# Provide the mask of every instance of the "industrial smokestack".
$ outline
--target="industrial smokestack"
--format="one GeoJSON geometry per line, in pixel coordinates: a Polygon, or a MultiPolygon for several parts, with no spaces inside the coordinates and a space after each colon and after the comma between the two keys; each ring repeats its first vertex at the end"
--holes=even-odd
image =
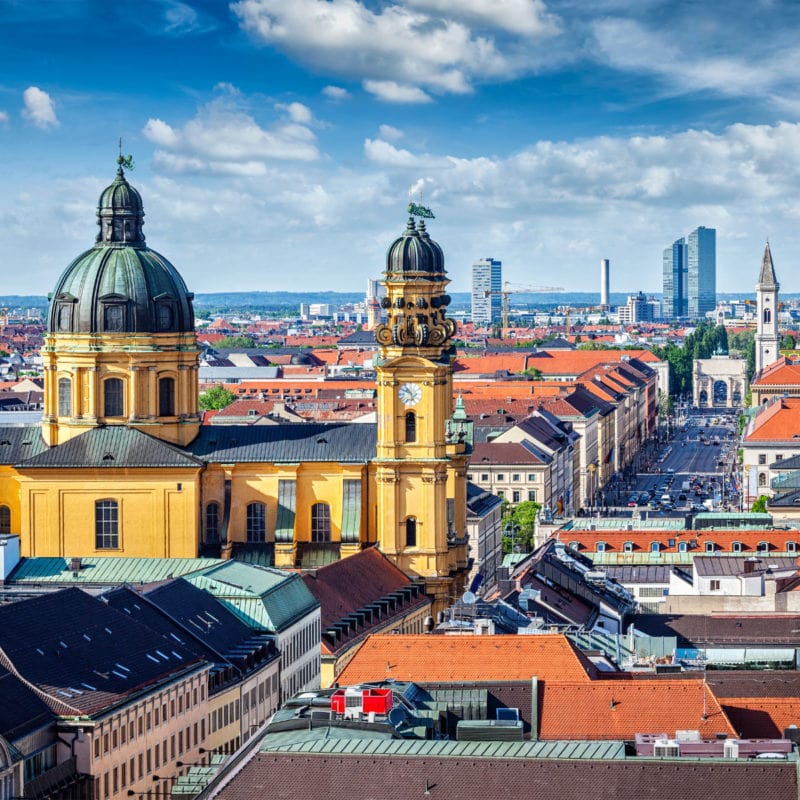
{"type": "Polygon", "coordinates": [[[600,273],[600,305],[606,309],[609,305],[609,294],[610,272],[610,261],[606,259],[601,260],[600,273]]]}

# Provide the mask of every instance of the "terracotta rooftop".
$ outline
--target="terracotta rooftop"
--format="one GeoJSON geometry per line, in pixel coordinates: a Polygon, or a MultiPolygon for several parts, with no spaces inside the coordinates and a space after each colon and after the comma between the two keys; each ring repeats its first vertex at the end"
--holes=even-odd
{"type": "Polygon", "coordinates": [[[792,725],[800,725],[800,697],[761,697],[757,698],[747,697],[745,698],[726,698],[722,700],[723,708],[737,732],[743,738],[783,738],[784,729],[792,725]]]}
{"type": "Polygon", "coordinates": [[[422,683],[449,682],[460,683],[473,682],[529,680],[535,675],[542,681],[567,679],[576,683],[587,682],[596,675],[596,667],[561,634],[545,634],[530,636],[505,635],[483,636],[407,635],[374,635],[367,638],[339,676],[339,683],[345,685],[378,680],[392,679],[422,683]]]}
{"type": "Polygon", "coordinates": [[[800,441],[800,397],[780,397],[763,408],[749,424],[744,437],[745,444],[756,441],[800,441]]]}
{"type": "Polygon", "coordinates": [[[540,738],[551,740],[633,740],[636,733],[666,733],[672,738],[677,730],[698,730],[703,738],[714,738],[717,733],[737,734],[709,687],[699,679],[677,681],[644,680],[628,681],[597,681],[576,683],[547,682],[541,690],[540,738]]]}

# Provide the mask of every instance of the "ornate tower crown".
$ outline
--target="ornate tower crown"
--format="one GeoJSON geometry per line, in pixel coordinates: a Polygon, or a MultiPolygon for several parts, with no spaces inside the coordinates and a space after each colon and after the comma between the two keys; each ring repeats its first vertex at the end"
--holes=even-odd
{"type": "MultiPolygon", "coordinates": [[[[444,291],[448,283],[442,248],[429,236],[423,219],[417,223],[412,215],[402,235],[395,240],[388,249],[384,274],[387,295],[382,301],[382,307],[388,311],[388,323],[377,326],[375,332],[376,341],[394,355],[411,348],[423,355],[435,357],[456,332],[456,322],[446,317],[445,310],[451,299],[444,291]]],[[[418,207],[412,205],[412,210],[418,214],[418,207]]]]}

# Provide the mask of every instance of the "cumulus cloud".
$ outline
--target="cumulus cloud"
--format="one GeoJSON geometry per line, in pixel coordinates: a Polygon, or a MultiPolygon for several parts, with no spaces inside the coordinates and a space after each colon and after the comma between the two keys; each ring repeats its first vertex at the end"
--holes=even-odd
{"type": "Polygon", "coordinates": [[[404,137],[404,131],[387,124],[381,124],[379,127],[379,133],[381,138],[387,141],[396,141],[404,137]]]}
{"type": "Polygon", "coordinates": [[[22,113],[23,117],[39,128],[46,129],[57,127],[59,123],[55,111],[54,102],[48,93],[35,86],[30,86],[23,93],[23,108],[22,113]]]}
{"type": "Polygon", "coordinates": [[[346,89],[336,86],[330,85],[322,88],[322,94],[332,101],[342,101],[347,99],[350,97],[350,93],[346,89]]]}
{"type": "Polygon", "coordinates": [[[556,14],[549,13],[543,0],[457,0],[407,0],[408,5],[428,12],[435,12],[445,16],[488,27],[502,29],[518,34],[528,36],[551,35],[558,32],[560,26],[556,14]]]}
{"type": "Polygon", "coordinates": [[[9,120],[9,114],[5,111],[0,110],[0,125],[4,126],[8,124],[9,120]]]}
{"type": "Polygon", "coordinates": [[[418,87],[400,84],[394,81],[378,81],[368,80],[364,82],[364,87],[367,91],[383,101],[394,103],[406,103],[410,104],[429,103],[433,100],[428,94],[418,87]]]}
{"type": "MultiPolygon", "coordinates": [[[[257,41],[283,50],[301,61],[334,74],[351,76],[363,80],[367,90],[384,99],[396,102],[419,102],[425,100],[428,91],[442,93],[464,93],[470,91],[475,78],[490,79],[508,75],[515,67],[490,36],[472,33],[467,25],[451,17],[424,13],[399,2],[387,3],[375,12],[358,0],[241,0],[231,6],[243,28],[257,41]]],[[[475,8],[484,4],[473,0],[475,8]]]]}
{"type": "Polygon", "coordinates": [[[181,127],[175,127],[160,119],[150,118],[143,129],[144,136],[158,147],[154,155],[154,161],[157,166],[169,172],[204,172],[227,175],[262,175],[266,173],[265,161],[315,161],[319,156],[315,136],[306,123],[311,120],[311,111],[299,102],[277,107],[288,116],[288,120],[275,121],[269,128],[263,127],[237,103],[237,97],[229,93],[224,97],[213,101],[199,110],[196,116],[181,127]]]}

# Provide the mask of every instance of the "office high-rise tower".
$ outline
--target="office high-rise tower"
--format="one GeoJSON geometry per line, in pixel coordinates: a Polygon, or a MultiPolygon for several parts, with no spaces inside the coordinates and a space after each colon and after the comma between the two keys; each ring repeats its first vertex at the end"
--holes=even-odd
{"type": "Polygon", "coordinates": [[[500,321],[502,314],[502,262],[491,258],[482,258],[473,263],[472,272],[471,318],[475,325],[487,325],[500,321]]]}
{"type": "Polygon", "coordinates": [[[685,238],[680,238],[663,251],[663,282],[662,315],[666,318],[682,317],[687,315],[687,272],[686,268],[687,256],[687,247],[685,238]]]}
{"type": "Polygon", "coordinates": [[[708,311],[713,311],[716,306],[716,230],[700,226],[690,233],[687,238],[688,316],[693,317],[703,317],[708,311]]]}
{"type": "Polygon", "coordinates": [[[662,313],[665,318],[688,317],[702,317],[709,311],[713,311],[716,305],[716,230],[700,226],[685,237],[677,240],[663,251],[663,306],[662,313]]]}
{"type": "Polygon", "coordinates": [[[603,309],[607,309],[609,305],[610,283],[610,263],[608,259],[601,260],[600,277],[600,305],[603,309]]]}

